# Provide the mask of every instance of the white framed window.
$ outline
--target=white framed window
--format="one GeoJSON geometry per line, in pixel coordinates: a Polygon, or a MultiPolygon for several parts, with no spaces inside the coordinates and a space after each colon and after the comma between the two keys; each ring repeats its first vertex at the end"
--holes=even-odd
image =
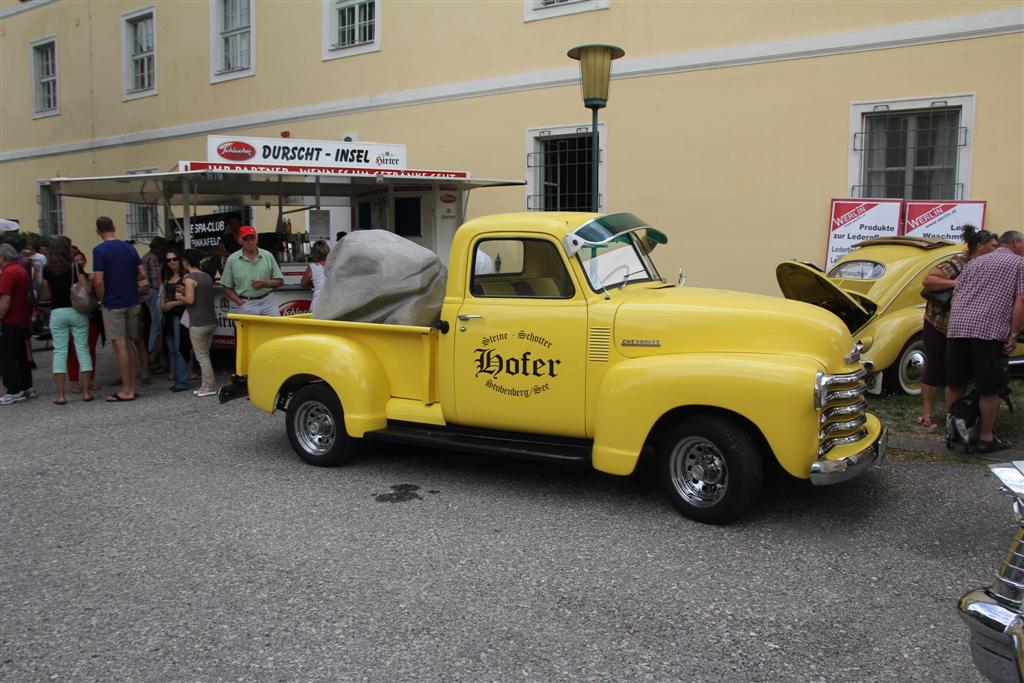
{"type": "Polygon", "coordinates": [[[58,62],[57,41],[55,35],[30,42],[30,61],[32,72],[32,95],[33,117],[38,118],[60,114],[59,103],[58,62]]]}
{"type": "MultiPolygon", "coordinates": [[[[132,203],[127,205],[125,223],[129,239],[149,242],[152,238],[163,234],[160,224],[160,211],[158,206],[154,204],[138,204],[132,203]]],[[[125,171],[128,175],[159,172],[159,168],[145,168],[125,171]]]]}
{"type": "Polygon", "coordinates": [[[524,22],[596,10],[609,8],[610,0],[523,0],[524,6],[524,22]]]}
{"type": "Polygon", "coordinates": [[[323,33],[322,42],[322,60],[327,60],[371,52],[380,50],[381,0],[321,0],[323,33]]]}
{"type": "Polygon", "coordinates": [[[40,234],[47,236],[55,236],[64,234],[62,197],[55,192],[48,182],[37,182],[38,226],[40,234]]]}
{"type": "MultiPolygon", "coordinates": [[[[592,125],[581,124],[576,126],[561,126],[528,129],[526,135],[527,187],[527,202],[526,207],[528,211],[591,211],[593,166],[592,147],[592,125]]],[[[598,127],[599,138],[598,177],[599,211],[608,206],[605,195],[606,175],[607,125],[599,122],[598,127]]]]}
{"type": "Polygon", "coordinates": [[[851,141],[848,165],[848,183],[851,197],[953,200],[970,198],[971,155],[975,108],[973,94],[924,98],[902,99],[853,103],[850,112],[850,133],[851,141]]]}
{"type": "Polygon", "coordinates": [[[210,0],[210,43],[211,67],[210,82],[214,83],[254,75],[255,71],[254,10],[254,0],[210,0]]]}
{"type": "Polygon", "coordinates": [[[146,8],[122,14],[122,60],[124,76],[124,86],[123,99],[128,100],[157,94],[155,8],[151,6],[146,8]]]}

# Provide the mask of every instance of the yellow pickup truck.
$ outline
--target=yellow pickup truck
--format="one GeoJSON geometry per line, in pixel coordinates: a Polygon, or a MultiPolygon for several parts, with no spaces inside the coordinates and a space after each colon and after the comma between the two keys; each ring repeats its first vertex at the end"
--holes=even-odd
{"type": "Polygon", "coordinates": [[[630,475],[642,460],[653,459],[664,490],[684,516],[715,524],[738,516],[756,503],[766,469],[774,463],[793,476],[824,485],[852,478],[883,459],[887,437],[879,418],[866,411],[864,369],[849,330],[837,316],[813,305],[770,297],[668,284],[658,273],[649,253],[667,237],[632,214],[520,213],[483,217],[464,224],[454,235],[443,308],[435,326],[427,327],[233,315],[237,331],[237,375],[220,392],[221,402],[247,395],[256,407],[267,412],[285,410],[287,434],[297,454],[310,465],[333,466],[348,460],[368,441],[382,441],[566,463],[584,463],[609,474],[630,475]]]}

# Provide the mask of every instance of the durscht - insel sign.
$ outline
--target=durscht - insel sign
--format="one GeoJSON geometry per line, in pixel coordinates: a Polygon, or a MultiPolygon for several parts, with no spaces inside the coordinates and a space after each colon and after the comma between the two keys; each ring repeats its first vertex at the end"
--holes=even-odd
{"type": "Polygon", "coordinates": [[[850,252],[857,243],[871,238],[897,236],[899,229],[903,199],[847,199],[832,199],[831,206],[828,246],[825,270],[829,271],[837,261],[850,252]]]}
{"type": "Polygon", "coordinates": [[[207,161],[267,165],[306,165],[327,168],[339,168],[405,169],[407,165],[406,145],[366,142],[350,142],[319,140],[304,140],[288,138],[268,138],[244,136],[207,136],[207,161]]]}
{"type": "Polygon", "coordinates": [[[986,201],[918,201],[908,200],[905,204],[904,234],[908,236],[943,239],[956,243],[962,242],[962,225],[972,225],[979,229],[983,228],[986,205],[986,201]]]}

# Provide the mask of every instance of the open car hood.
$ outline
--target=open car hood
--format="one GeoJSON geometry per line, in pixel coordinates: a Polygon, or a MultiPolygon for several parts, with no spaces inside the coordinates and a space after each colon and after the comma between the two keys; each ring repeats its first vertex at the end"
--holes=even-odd
{"type": "Polygon", "coordinates": [[[874,302],[858,293],[841,289],[822,272],[810,265],[795,261],[781,263],[777,266],[776,275],[781,291],[786,298],[812,304],[824,308],[839,317],[851,332],[858,331],[872,316],[878,307],[874,302]]]}

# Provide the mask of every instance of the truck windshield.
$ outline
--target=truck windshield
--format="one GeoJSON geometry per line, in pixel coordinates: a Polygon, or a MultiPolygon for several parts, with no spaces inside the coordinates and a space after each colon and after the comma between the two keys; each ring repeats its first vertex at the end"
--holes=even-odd
{"type": "Polygon", "coordinates": [[[650,252],[659,244],[668,243],[665,235],[631,214],[613,214],[599,218],[580,227],[565,238],[564,245],[567,251],[579,259],[590,286],[595,292],[632,282],[653,281],[663,281],[650,257],[650,252]]]}

